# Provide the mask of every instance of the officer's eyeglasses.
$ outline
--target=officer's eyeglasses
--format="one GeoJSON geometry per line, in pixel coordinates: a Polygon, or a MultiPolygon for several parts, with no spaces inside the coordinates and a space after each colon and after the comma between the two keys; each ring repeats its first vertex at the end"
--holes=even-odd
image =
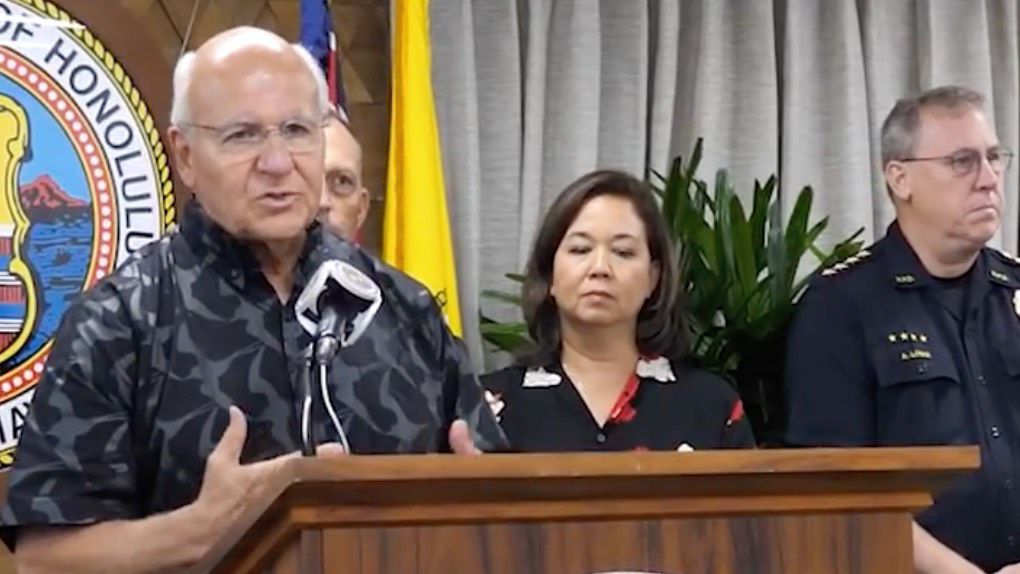
{"type": "Polygon", "coordinates": [[[905,162],[936,161],[948,166],[957,176],[967,176],[979,171],[983,160],[987,160],[994,173],[1000,175],[1008,169],[1014,154],[1008,149],[1001,147],[995,147],[986,151],[982,158],[982,152],[973,148],[960,150],[952,154],[944,156],[904,158],[897,161],[905,162]]]}
{"type": "Polygon", "coordinates": [[[236,122],[218,126],[193,123],[182,124],[182,127],[204,130],[211,133],[217,146],[225,153],[237,157],[252,157],[258,155],[267,141],[273,133],[277,133],[290,153],[301,154],[313,152],[322,140],[322,132],[325,122],[321,120],[314,120],[307,118],[294,118],[283,121],[275,127],[252,122],[236,122]]]}

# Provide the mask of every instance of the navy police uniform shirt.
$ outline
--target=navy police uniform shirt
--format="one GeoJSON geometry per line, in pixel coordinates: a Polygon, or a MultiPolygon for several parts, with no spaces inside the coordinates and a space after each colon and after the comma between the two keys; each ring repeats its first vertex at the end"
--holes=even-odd
{"type": "Polygon", "coordinates": [[[944,281],[928,274],[895,222],[877,244],[814,278],[802,300],[789,337],[786,380],[789,411],[788,441],[795,445],[852,446],[980,445],[982,468],[938,496],[934,505],[917,516],[918,522],[939,540],[982,568],[993,571],[1020,560],[1020,495],[1016,487],[1020,465],[1020,262],[996,250],[983,248],[972,269],[960,279],[944,281]]]}

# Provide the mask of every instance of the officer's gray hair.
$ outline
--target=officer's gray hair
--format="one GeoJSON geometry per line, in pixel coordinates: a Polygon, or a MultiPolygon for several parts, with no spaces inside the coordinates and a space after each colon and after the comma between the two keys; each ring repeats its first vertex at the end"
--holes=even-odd
{"type": "Polygon", "coordinates": [[[912,157],[916,150],[920,120],[920,113],[922,109],[935,107],[952,110],[967,106],[983,110],[986,98],[981,94],[968,88],[950,85],[933,88],[912,97],[899,99],[884,121],[881,130],[881,155],[883,168],[891,161],[912,157]]]}
{"type": "MultiPolygon", "coordinates": [[[[194,75],[195,51],[189,51],[179,58],[175,66],[173,74],[173,95],[170,118],[171,124],[178,126],[192,121],[191,112],[187,96],[194,75]]],[[[308,50],[300,44],[290,44],[304,65],[312,75],[316,84],[317,94],[318,112],[320,116],[324,116],[331,107],[329,100],[327,84],[322,70],[308,50]]],[[[239,44],[266,41],[272,33],[265,30],[253,27],[241,27],[236,29],[236,33],[223,41],[228,45],[235,43],[239,44]]]]}

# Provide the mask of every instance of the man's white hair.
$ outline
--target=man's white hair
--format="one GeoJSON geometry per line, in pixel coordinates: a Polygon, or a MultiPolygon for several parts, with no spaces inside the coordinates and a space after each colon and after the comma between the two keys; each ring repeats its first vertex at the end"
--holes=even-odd
{"type": "MultiPolygon", "coordinates": [[[[170,119],[172,125],[179,126],[192,121],[187,94],[193,79],[195,52],[190,50],[178,59],[173,72],[173,95],[170,119]]],[[[323,117],[331,107],[326,80],[322,70],[314,58],[303,45],[290,44],[314,79],[316,84],[319,112],[323,117]]],[[[224,46],[231,47],[237,45],[257,43],[270,41],[273,33],[263,29],[247,26],[234,29],[234,33],[224,40],[224,46]]]]}

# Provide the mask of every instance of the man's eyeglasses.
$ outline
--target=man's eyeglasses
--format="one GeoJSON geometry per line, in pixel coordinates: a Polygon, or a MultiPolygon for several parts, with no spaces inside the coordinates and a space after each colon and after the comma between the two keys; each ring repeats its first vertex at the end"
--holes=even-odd
{"type": "Polygon", "coordinates": [[[192,123],[180,124],[184,127],[208,131],[214,136],[217,146],[225,153],[236,156],[254,156],[261,152],[265,143],[274,132],[278,134],[289,152],[299,154],[312,152],[322,140],[322,129],[326,123],[322,120],[313,120],[305,118],[294,118],[282,122],[275,127],[252,122],[238,122],[217,126],[192,123]]]}
{"type": "Polygon", "coordinates": [[[977,149],[963,149],[947,156],[903,158],[896,161],[905,162],[936,161],[948,166],[957,176],[967,176],[979,171],[983,160],[987,160],[993,171],[1000,175],[1006,171],[1010,165],[1014,154],[1006,148],[996,147],[988,150],[983,154],[977,149]]]}

